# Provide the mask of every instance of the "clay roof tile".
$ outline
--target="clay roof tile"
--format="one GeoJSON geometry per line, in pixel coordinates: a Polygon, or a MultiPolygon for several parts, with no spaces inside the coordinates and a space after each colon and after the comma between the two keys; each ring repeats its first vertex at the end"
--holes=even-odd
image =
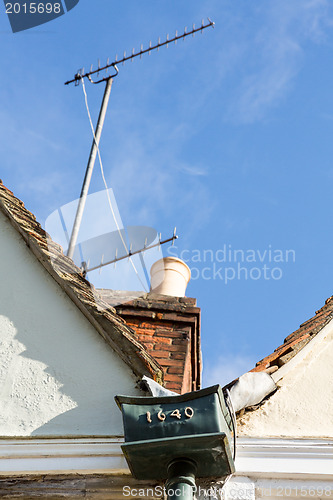
{"type": "Polygon", "coordinates": [[[250,371],[263,371],[272,366],[281,366],[287,362],[292,358],[309,342],[333,319],[333,296],[330,296],[325,302],[324,306],[317,311],[313,317],[301,324],[299,329],[295,331],[286,337],[283,344],[276,348],[273,353],[267,356],[257,363],[255,368],[250,371]]]}
{"type": "Polygon", "coordinates": [[[50,237],[36,220],[35,216],[25,208],[24,203],[15,196],[0,180],[0,210],[22,237],[29,248],[41,264],[86,317],[98,332],[140,379],[144,375],[151,377],[159,383],[163,383],[163,370],[157,361],[151,356],[147,350],[138,340],[134,332],[116,312],[114,308],[110,306],[100,298],[93,285],[84,278],[80,270],[71,259],[65,256],[60,245],[52,241],[50,237]]]}

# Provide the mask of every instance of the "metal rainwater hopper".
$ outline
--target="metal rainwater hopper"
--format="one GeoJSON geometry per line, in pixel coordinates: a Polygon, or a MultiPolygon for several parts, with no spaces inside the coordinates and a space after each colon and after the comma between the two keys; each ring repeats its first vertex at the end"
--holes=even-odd
{"type": "Polygon", "coordinates": [[[232,454],[233,432],[232,417],[225,403],[224,397],[220,386],[216,385],[205,389],[178,396],[156,397],[140,397],[116,396],[115,400],[122,411],[124,428],[125,442],[121,447],[134,478],[141,480],[150,480],[167,481],[167,488],[174,484],[182,484],[191,488],[195,485],[195,478],[203,478],[213,480],[225,480],[236,470],[232,454]]]}

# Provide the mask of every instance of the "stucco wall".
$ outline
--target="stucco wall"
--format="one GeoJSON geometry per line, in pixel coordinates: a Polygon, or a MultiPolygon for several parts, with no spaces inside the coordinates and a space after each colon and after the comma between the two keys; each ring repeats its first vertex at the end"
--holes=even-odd
{"type": "Polygon", "coordinates": [[[4,215],[0,213],[0,257],[1,267],[0,302],[0,436],[61,435],[122,435],[121,414],[114,402],[114,394],[141,394],[135,387],[137,378],[104,341],[57,284],[37,261],[18,234],[11,226],[4,215]]]}
{"type": "Polygon", "coordinates": [[[314,338],[308,345],[309,351],[306,356],[297,363],[297,355],[293,360],[292,367],[277,384],[280,389],[272,396],[257,410],[245,413],[238,423],[238,434],[242,436],[265,437],[265,436],[280,437],[314,437],[333,438],[333,392],[332,388],[333,376],[333,323],[331,322],[325,329],[325,334],[314,338]]]}

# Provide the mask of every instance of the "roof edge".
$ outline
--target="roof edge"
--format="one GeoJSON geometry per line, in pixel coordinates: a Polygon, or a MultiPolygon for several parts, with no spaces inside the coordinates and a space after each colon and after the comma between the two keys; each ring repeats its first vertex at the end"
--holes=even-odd
{"type": "Polygon", "coordinates": [[[163,383],[163,370],[156,360],[152,357],[141,343],[136,340],[133,330],[126,325],[125,321],[116,314],[115,310],[95,294],[93,285],[84,278],[80,270],[71,259],[64,255],[61,247],[52,240],[37,221],[34,215],[25,208],[24,203],[15,196],[0,180],[0,209],[12,226],[21,236],[30,250],[48,273],[58,284],[108,344],[131,369],[136,376],[141,378],[144,374],[151,377],[158,383],[163,383]]]}
{"type": "Polygon", "coordinates": [[[328,322],[326,323],[316,336],[311,339],[311,341],[304,345],[302,349],[298,350],[294,356],[287,363],[283,365],[271,375],[275,383],[279,382],[282,378],[286,376],[289,371],[291,370],[307,356],[313,348],[329,335],[333,332],[333,318],[328,322]]]}
{"type": "Polygon", "coordinates": [[[285,338],[284,343],[277,347],[274,352],[257,362],[255,367],[250,371],[255,372],[265,371],[269,369],[274,369],[278,370],[288,363],[316,337],[333,319],[333,296],[330,296],[325,302],[324,306],[315,312],[314,316],[301,324],[299,328],[285,338]]]}

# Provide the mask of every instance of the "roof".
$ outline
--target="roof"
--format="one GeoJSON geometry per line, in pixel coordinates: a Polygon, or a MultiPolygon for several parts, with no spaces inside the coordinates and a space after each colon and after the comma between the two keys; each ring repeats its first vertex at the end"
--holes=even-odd
{"type": "Polygon", "coordinates": [[[169,296],[153,293],[117,292],[110,290],[99,290],[104,300],[111,305],[118,303],[116,307],[117,312],[135,331],[138,339],[153,357],[157,359],[164,371],[165,388],[181,393],[190,392],[201,388],[201,368],[202,370],[200,343],[200,310],[197,306],[195,298],[169,296]]]}
{"type": "MultiPolygon", "coordinates": [[[[274,394],[278,388],[275,384],[271,388],[267,387],[266,396],[262,390],[262,383],[266,379],[248,379],[243,377],[250,375],[260,375],[264,372],[270,376],[276,371],[271,380],[275,382],[280,379],[278,369],[285,365],[301,351],[310,341],[316,337],[333,318],[333,295],[325,301],[324,306],[315,312],[315,316],[301,324],[299,328],[284,339],[284,343],[275,349],[273,353],[265,357],[261,360],[257,362],[255,367],[249,372],[227,384],[224,388],[232,391],[236,384],[244,379],[243,383],[244,389],[244,400],[247,401],[249,392],[252,400],[261,394],[259,402],[253,405],[245,405],[237,414],[238,418],[242,418],[244,412],[257,410],[268,399],[274,394]],[[250,389],[246,386],[250,384],[250,389]]],[[[241,392],[243,388],[237,390],[242,397],[241,392]]]]}
{"type": "Polygon", "coordinates": [[[21,236],[30,250],[45,269],[74,303],[103,338],[139,378],[146,375],[161,383],[163,382],[163,371],[160,365],[140,342],[134,332],[116,312],[115,309],[99,298],[92,284],[85,279],[80,270],[71,259],[65,256],[60,245],[54,242],[37,221],[34,215],[26,209],[24,205],[0,180],[0,211],[6,216],[10,223],[21,236]]]}
{"type": "Polygon", "coordinates": [[[333,296],[332,296],[326,300],[324,306],[315,312],[315,316],[314,316],[299,326],[301,327],[286,337],[283,344],[276,348],[273,353],[267,356],[257,363],[255,368],[250,371],[273,371],[287,363],[292,358],[322,330],[333,318],[333,296]]]}

